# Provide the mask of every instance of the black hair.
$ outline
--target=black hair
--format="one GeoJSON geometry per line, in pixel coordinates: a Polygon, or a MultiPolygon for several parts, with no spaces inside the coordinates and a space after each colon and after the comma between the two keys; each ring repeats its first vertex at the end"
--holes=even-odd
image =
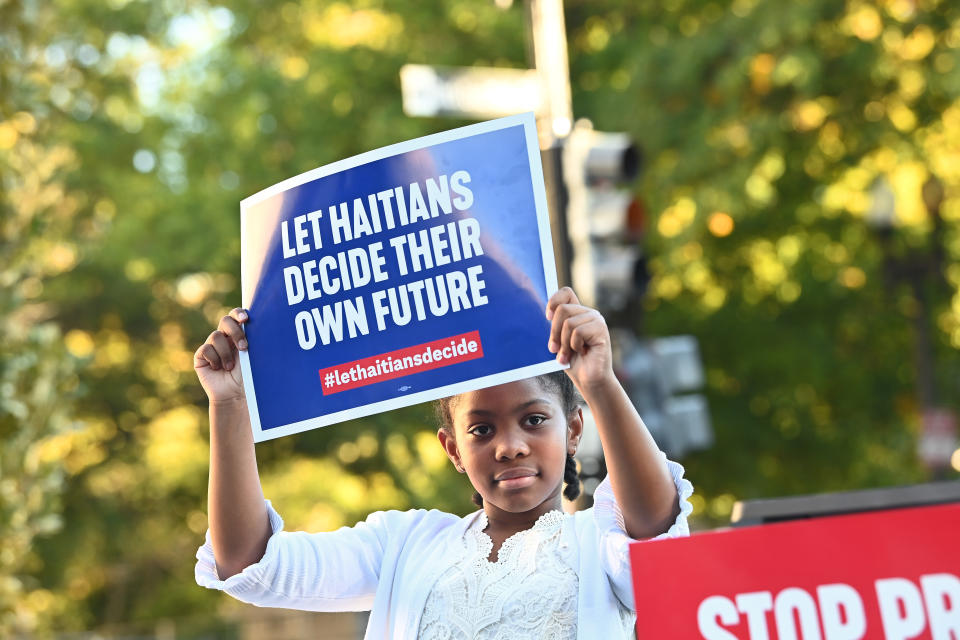
{"type": "MultiPolygon", "coordinates": [[[[584,401],[570,378],[562,371],[559,371],[541,375],[534,378],[541,386],[557,395],[561,402],[565,415],[569,419],[570,415],[582,406],[584,401]]],[[[569,500],[575,500],[581,492],[579,472],[574,457],[568,453],[565,464],[563,481],[566,485],[562,494],[569,500]]],[[[440,428],[450,436],[455,437],[452,421],[452,404],[458,396],[451,396],[434,401],[434,408],[435,415],[440,428]]],[[[479,493],[475,491],[472,497],[473,502],[479,506],[484,503],[479,493]]]]}

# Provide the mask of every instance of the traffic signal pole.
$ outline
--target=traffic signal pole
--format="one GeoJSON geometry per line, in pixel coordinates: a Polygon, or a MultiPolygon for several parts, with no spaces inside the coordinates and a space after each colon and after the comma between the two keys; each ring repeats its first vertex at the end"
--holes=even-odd
{"type": "Polygon", "coordinates": [[[573,249],[569,237],[567,216],[568,196],[565,184],[563,166],[563,144],[572,129],[573,118],[565,24],[562,0],[526,0],[527,27],[532,45],[532,65],[539,77],[542,90],[541,110],[538,114],[538,129],[549,211],[559,286],[572,285],[571,266],[573,249]]]}
{"type": "Polygon", "coordinates": [[[542,143],[545,136],[548,142],[561,140],[571,132],[573,120],[565,24],[562,0],[526,0],[528,25],[533,46],[533,58],[534,68],[540,76],[544,93],[543,112],[540,117],[544,125],[540,130],[542,143]]]}
{"type": "Polygon", "coordinates": [[[573,258],[573,250],[566,213],[569,203],[569,197],[564,180],[562,163],[563,149],[562,145],[556,144],[541,150],[541,157],[544,174],[550,224],[553,231],[552,240],[559,287],[571,286],[573,281],[571,266],[573,258]]]}
{"type": "MultiPolygon", "coordinates": [[[[638,229],[631,229],[630,211],[635,198],[623,187],[637,176],[641,160],[639,150],[628,134],[594,131],[588,121],[574,123],[564,13],[562,0],[526,0],[527,24],[532,46],[532,66],[539,78],[542,92],[538,113],[538,128],[559,284],[574,286],[583,303],[601,309],[614,327],[616,316],[633,325],[638,319],[622,317],[638,300],[637,264],[643,258],[638,229]]],[[[646,354],[656,370],[629,375],[633,400],[641,412],[660,411],[658,442],[676,456],[710,446],[713,437],[704,396],[690,393],[703,385],[696,375],[676,376],[678,380],[652,380],[668,371],[703,373],[695,338],[689,337],[666,338],[649,343],[637,341],[632,331],[619,331],[630,339],[619,347],[629,355],[646,354]],[[657,396],[656,403],[643,402],[644,391],[657,396]]],[[[591,481],[602,478],[605,473],[599,439],[591,445],[585,440],[581,452],[587,494],[592,493],[591,481]]]]}
{"type": "MultiPolygon", "coordinates": [[[[404,111],[411,116],[487,119],[527,111],[535,111],[559,286],[574,286],[583,303],[601,309],[613,328],[619,324],[636,327],[640,318],[630,311],[642,294],[640,271],[642,228],[635,228],[637,219],[642,222],[642,209],[625,186],[638,174],[640,160],[639,149],[626,133],[594,131],[589,121],[574,122],[572,106],[565,21],[562,0],[524,0],[531,69],[405,65],[400,72],[404,111]]],[[[711,437],[705,403],[674,393],[694,390],[659,383],[650,379],[654,372],[672,370],[671,362],[687,362],[690,349],[677,353],[669,348],[662,354],[636,338],[634,331],[628,331],[619,350],[627,354],[619,359],[625,363],[657,361],[652,372],[641,366],[622,366],[625,384],[641,415],[663,413],[664,428],[685,437],[657,440],[670,453],[680,456],[686,451],[707,446],[711,437]],[[643,400],[656,390],[662,391],[654,403],[643,400]]],[[[585,436],[580,449],[587,494],[591,490],[591,474],[603,474],[602,452],[598,438],[591,446],[585,436]]],[[[505,7],[512,4],[507,0],[497,4],[505,7]]]]}

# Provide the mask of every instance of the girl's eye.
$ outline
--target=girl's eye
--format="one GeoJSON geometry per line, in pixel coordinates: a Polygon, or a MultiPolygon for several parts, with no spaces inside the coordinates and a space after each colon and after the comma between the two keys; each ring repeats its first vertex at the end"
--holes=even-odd
{"type": "Polygon", "coordinates": [[[546,417],[541,415],[534,415],[527,418],[528,423],[534,426],[539,425],[546,421],[546,417]]]}
{"type": "Polygon", "coordinates": [[[469,430],[469,434],[476,436],[485,436],[491,434],[491,429],[489,425],[477,425],[477,426],[469,430]]]}

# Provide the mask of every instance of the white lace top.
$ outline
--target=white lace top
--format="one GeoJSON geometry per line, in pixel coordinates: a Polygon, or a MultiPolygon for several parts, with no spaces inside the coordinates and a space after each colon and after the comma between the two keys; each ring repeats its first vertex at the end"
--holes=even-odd
{"type": "Polygon", "coordinates": [[[541,516],[531,529],[519,532],[506,539],[500,548],[496,563],[488,560],[493,542],[484,531],[489,523],[482,510],[459,541],[461,546],[451,551],[451,563],[435,583],[427,598],[418,633],[419,640],[498,640],[515,639],[574,640],[577,635],[577,604],[579,581],[568,546],[560,541],[563,528],[573,520],[559,511],[551,511],[541,516]]]}
{"type": "MultiPolygon", "coordinates": [[[[558,581],[520,592],[518,576],[524,559],[535,558],[537,572],[549,572],[541,566],[554,566],[554,575],[566,575],[561,566],[574,570],[579,587],[574,601],[577,621],[557,623],[581,640],[625,640],[633,637],[633,577],[629,560],[630,540],[608,479],[596,488],[593,508],[560,517],[559,538],[548,524],[557,514],[503,546],[498,559],[501,568],[514,567],[499,580],[464,571],[471,543],[478,549],[483,539],[468,530],[482,532],[488,523],[477,513],[462,517],[436,510],[378,511],[356,525],[325,533],[284,532],[282,519],[266,500],[272,533],[261,561],[222,581],[217,574],[210,534],[197,552],[196,579],[200,585],[225,592],[242,601],[262,606],[322,611],[371,611],[365,638],[369,640],[415,640],[432,624],[423,619],[452,623],[450,638],[466,637],[451,616],[437,611],[437,597],[465,603],[472,594],[494,594],[492,602],[499,602],[504,626],[488,625],[477,637],[542,638],[547,627],[522,628],[522,620],[537,625],[539,616],[515,615],[525,608],[529,612],[541,606],[524,604],[542,596],[552,611],[567,611],[556,603],[573,583],[558,581]],[[464,590],[457,596],[456,587],[443,589],[439,585],[454,585],[459,571],[464,590]],[[502,596],[496,589],[502,583],[507,588],[502,596]],[[535,553],[522,549],[529,544],[535,553]],[[459,559],[459,569],[450,567],[459,559]]],[[[680,516],[660,538],[688,535],[687,517],[693,508],[688,499],[693,490],[680,465],[667,461],[679,493],[680,516]]],[[[480,620],[473,611],[461,604],[465,619],[480,620]]],[[[489,546],[473,554],[486,562],[489,546]]],[[[665,580],[674,576],[650,575],[646,579],[665,580]]]]}

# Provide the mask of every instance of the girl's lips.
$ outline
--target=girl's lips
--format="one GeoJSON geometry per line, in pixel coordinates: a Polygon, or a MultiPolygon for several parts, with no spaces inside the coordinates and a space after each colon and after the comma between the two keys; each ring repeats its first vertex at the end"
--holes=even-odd
{"type": "Polygon", "coordinates": [[[504,489],[518,489],[527,487],[533,484],[537,476],[529,475],[531,476],[524,476],[506,479],[498,481],[499,486],[504,489]]]}
{"type": "Polygon", "coordinates": [[[502,489],[517,489],[527,487],[534,483],[538,474],[534,469],[518,468],[499,473],[495,480],[502,489]]]}

